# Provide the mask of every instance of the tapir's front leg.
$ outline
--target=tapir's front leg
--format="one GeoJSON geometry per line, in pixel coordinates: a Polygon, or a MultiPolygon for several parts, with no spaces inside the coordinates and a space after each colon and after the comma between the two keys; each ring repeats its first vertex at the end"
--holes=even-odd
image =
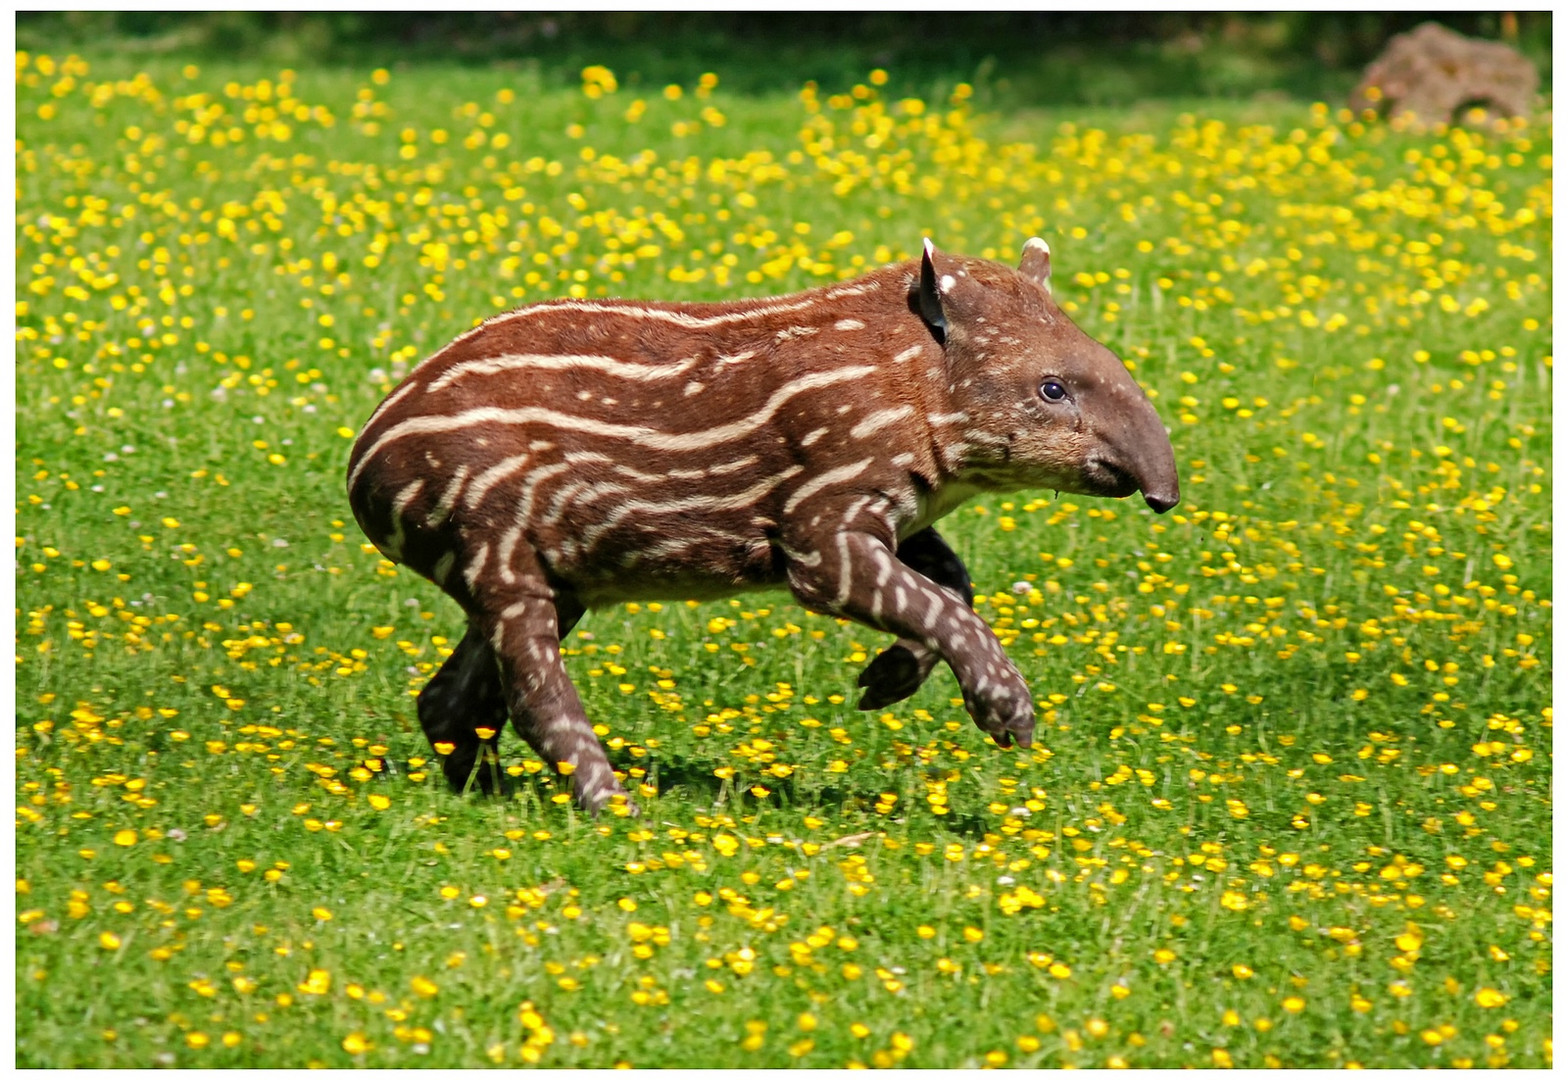
{"type": "MultiPolygon", "coordinates": [[[[939,658],[938,654],[913,638],[902,638],[875,657],[860,674],[857,684],[866,689],[857,707],[863,710],[879,709],[913,695],[927,679],[939,658]]],[[[965,565],[933,528],[928,527],[899,542],[896,554],[899,561],[934,582],[959,596],[967,606],[973,608],[973,587],[965,565]]]]}
{"type": "MultiPolygon", "coordinates": [[[[795,597],[809,608],[846,617],[919,644],[941,655],[954,671],[972,719],[1001,746],[1033,744],[1034,706],[1030,690],[986,623],[953,594],[896,559],[893,535],[885,523],[865,513],[850,516],[839,532],[815,537],[796,529],[786,542],[789,584],[795,597]]],[[[813,515],[816,521],[842,521],[846,517],[827,511],[813,515]]]]}

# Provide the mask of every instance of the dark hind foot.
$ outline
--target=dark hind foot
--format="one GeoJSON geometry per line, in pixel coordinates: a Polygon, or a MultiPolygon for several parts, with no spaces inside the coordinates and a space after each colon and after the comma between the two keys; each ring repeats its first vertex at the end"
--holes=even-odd
{"type": "Polygon", "coordinates": [[[936,662],[936,655],[917,643],[900,641],[891,646],[872,660],[860,674],[857,683],[866,690],[857,706],[862,710],[880,709],[907,698],[915,693],[929,676],[936,662]]]}
{"type": "MultiPolygon", "coordinates": [[[[872,660],[859,676],[858,685],[866,689],[858,705],[861,710],[880,709],[912,696],[930,675],[940,657],[920,642],[912,639],[901,639],[872,660]]],[[[897,559],[906,566],[951,592],[969,607],[973,607],[973,588],[966,568],[961,560],[932,528],[926,528],[904,539],[897,548],[897,559]]]]}
{"type": "Polygon", "coordinates": [[[505,787],[497,749],[500,733],[507,720],[506,702],[494,653],[471,623],[462,640],[418,697],[417,708],[420,722],[441,763],[444,775],[454,791],[462,792],[473,788],[489,794],[503,792],[505,787]]]}

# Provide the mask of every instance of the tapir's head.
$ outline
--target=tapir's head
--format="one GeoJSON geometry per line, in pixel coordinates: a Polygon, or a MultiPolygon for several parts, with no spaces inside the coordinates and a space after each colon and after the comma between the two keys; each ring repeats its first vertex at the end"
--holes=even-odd
{"type": "Polygon", "coordinates": [[[1034,237],[1025,243],[1020,268],[935,252],[927,240],[911,302],[946,352],[950,406],[968,418],[953,435],[968,444],[959,473],[985,487],[1008,489],[1046,487],[1065,492],[1120,498],[1141,491],[1148,505],[1161,514],[1179,502],[1178,480],[1171,441],[1152,405],[1116,354],[1080,330],[1054,302],[1050,288],[1050,251],[1044,241],[1034,237]]]}

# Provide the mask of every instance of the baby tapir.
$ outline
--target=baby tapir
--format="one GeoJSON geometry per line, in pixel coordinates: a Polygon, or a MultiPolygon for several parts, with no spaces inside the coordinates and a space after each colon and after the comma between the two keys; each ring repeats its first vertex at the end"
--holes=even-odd
{"type": "Polygon", "coordinates": [[[1025,243],[1019,268],[933,251],[849,282],[783,297],[713,304],[572,300],[540,302],[491,318],[421,363],[371,416],[351,451],[347,492],[359,525],[384,555],[432,580],[468,614],[467,633],[418,698],[419,718],[453,786],[497,784],[495,744],[508,716],[536,754],[573,780],[576,801],[591,812],[625,796],[562,663],[558,645],[587,609],[634,599],[704,598],[784,584],[806,608],[856,620],[899,639],[861,672],[862,708],[878,708],[913,694],[941,658],[953,669],[972,720],[1001,746],[1032,744],[1035,710],[1030,690],[972,604],[968,571],[931,526],[974,493],[1039,488],[1119,498],[1139,491],[1157,513],[1178,503],[1178,480],[1169,437],[1154,409],[1118,358],[1071,322],[1051,298],[1049,247],[1037,237],[1025,243]]]}

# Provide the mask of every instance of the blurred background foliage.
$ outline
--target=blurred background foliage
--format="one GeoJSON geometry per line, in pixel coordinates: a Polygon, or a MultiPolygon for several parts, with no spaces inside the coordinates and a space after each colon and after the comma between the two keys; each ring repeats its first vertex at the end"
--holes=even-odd
{"type": "Polygon", "coordinates": [[[538,78],[540,85],[576,85],[583,66],[603,63],[629,88],[655,88],[711,70],[731,93],[792,92],[808,78],[830,87],[850,84],[875,66],[889,70],[893,92],[928,94],[964,80],[975,85],[984,104],[997,108],[1061,105],[1123,105],[1153,97],[1278,98],[1340,102],[1391,36],[1432,18],[1464,34],[1513,43],[1536,63],[1550,92],[1551,12],[959,12],[789,13],[601,12],[267,12],[73,11],[16,13],[17,48],[35,51],[165,55],[214,62],[241,57],[290,65],[388,66],[424,62],[512,67],[538,78]]]}

